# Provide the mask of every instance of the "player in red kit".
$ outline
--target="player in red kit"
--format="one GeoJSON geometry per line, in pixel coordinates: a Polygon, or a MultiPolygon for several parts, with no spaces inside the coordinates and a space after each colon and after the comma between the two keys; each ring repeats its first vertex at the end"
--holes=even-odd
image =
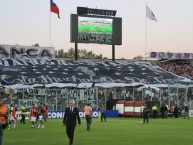
{"type": "Polygon", "coordinates": [[[36,122],[37,109],[34,104],[32,104],[32,108],[30,110],[30,119],[32,123],[32,126],[31,126],[33,129],[36,122]]]}
{"type": "Polygon", "coordinates": [[[10,120],[12,127],[12,128],[16,128],[16,115],[17,107],[16,109],[15,104],[11,104],[10,106],[10,110],[11,114],[10,120]]]}

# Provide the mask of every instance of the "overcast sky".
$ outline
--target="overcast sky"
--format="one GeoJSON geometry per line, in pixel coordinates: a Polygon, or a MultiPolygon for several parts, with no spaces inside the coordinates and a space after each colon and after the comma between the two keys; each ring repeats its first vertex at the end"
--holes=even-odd
{"type": "MultiPolygon", "coordinates": [[[[184,53],[186,52],[193,53],[193,0],[52,0],[56,3],[60,10],[60,15],[61,19],[59,19],[55,13],[51,13],[51,25],[50,24],[50,0],[0,0],[0,44],[16,45],[15,44],[30,46],[38,42],[40,46],[49,46],[49,25],[51,28],[51,44],[56,50],[61,49],[67,50],[72,47],[74,48],[74,43],[70,43],[70,14],[76,14],[77,6],[102,9],[117,10],[117,17],[122,17],[122,46],[115,46],[115,58],[117,59],[122,57],[127,59],[131,59],[138,55],[145,56],[145,36],[147,36],[147,52],[153,51],[160,52],[180,52],[184,53]],[[157,19],[157,22],[147,19],[147,27],[145,27],[146,11],[146,3],[154,13],[157,19]],[[145,30],[147,30],[147,35],[145,35],[145,30]]],[[[112,49],[111,45],[83,44],[78,44],[78,49],[87,49],[88,51],[92,51],[97,54],[102,54],[110,59],[112,55],[112,49]]]]}

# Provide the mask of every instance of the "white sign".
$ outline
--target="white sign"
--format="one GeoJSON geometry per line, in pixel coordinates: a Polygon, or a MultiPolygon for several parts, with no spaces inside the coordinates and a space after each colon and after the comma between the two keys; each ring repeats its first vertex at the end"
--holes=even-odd
{"type": "Polygon", "coordinates": [[[189,117],[193,117],[193,110],[189,110],[189,117]]]}
{"type": "Polygon", "coordinates": [[[54,48],[52,47],[42,47],[28,46],[12,45],[0,45],[0,56],[2,57],[9,58],[13,58],[24,55],[25,53],[25,57],[33,58],[40,57],[45,57],[54,58],[55,56],[54,48]]]}

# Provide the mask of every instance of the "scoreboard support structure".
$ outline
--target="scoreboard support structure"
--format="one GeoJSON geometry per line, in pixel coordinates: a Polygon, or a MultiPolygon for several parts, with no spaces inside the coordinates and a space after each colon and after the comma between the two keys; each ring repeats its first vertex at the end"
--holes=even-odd
{"type": "MultiPolygon", "coordinates": [[[[75,56],[74,58],[77,62],[78,58],[78,44],[79,43],[75,42],[75,53],[74,57],[75,56]]],[[[112,48],[112,61],[115,61],[115,45],[113,43],[112,48]]]]}

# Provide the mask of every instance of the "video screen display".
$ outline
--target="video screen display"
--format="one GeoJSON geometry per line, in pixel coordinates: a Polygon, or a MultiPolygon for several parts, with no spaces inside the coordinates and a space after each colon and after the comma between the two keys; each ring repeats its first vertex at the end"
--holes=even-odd
{"type": "Polygon", "coordinates": [[[78,17],[78,41],[81,42],[105,43],[112,43],[113,39],[112,40],[113,32],[113,19],[102,18],[90,17],[84,17],[80,16],[82,17],[78,17]]]}
{"type": "Polygon", "coordinates": [[[117,45],[122,45],[122,18],[116,17],[111,17],[83,15],[71,14],[70,23],[70,42],[83,43],[94,43],[98,44],[117,45]]]}

